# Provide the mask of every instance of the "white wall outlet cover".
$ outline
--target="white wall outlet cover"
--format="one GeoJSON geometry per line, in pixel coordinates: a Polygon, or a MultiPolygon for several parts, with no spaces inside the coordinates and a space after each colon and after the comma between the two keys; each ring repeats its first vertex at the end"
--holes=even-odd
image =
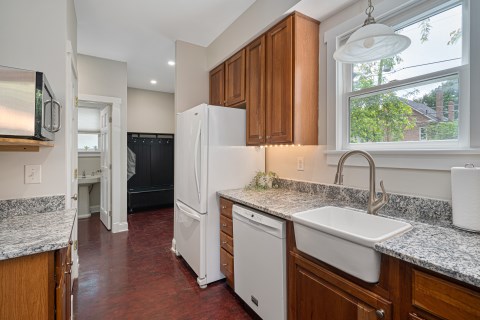
{"type": "Polygon", "coordinates": [[[297,171],[304,171],[304,157],[297,157],[297,171]]]}
{"type": "Polygon", "coordinates": [[[41,183],[41,165],[25,165],[25,184],[37,184],[41,183]]]}

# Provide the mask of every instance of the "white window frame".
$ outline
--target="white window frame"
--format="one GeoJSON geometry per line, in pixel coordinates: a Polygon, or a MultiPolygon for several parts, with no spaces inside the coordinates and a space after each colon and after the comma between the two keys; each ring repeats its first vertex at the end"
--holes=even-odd
{"type": "MultiPolygon", "coordinates": [[[[351,71],[352,65],[339,63],[333,60],[333,53],[340,44],[363,23],[365,13],[360,14],[329,30],[324,34],[327,52],[327,163],[334,166],[337,162],[341,154],[350,149],[360,149],[369,151],[376,156],[378,166],[383,167],[442,170],[449,169],[453,164],[457,165],[459,159],[467,159],[471,154],[480,155],[479,149],[470,149],[470,126],[472,121],[470,117],[470,70],[471,66],[469,57],[470,49],[470,0],[412,0],[408,1],[392,0],[384,1],[375,6],[376,20],[392,25],[391,20],[397,28],[401,28],[423,18],[445,10],[461,3],[463,7],[462,54],[462,66],[428,74],[367,89],[351,92],[351,71]],[[419,82],[449,75],[459,73],[459,102],[461,106],[459,118],[459,137],[458,142],[447,141],[438,143],[420,141],[412,143],[390,143],[348,144],[348,98],[353,95],[363,94],[395,88],[413,82],[419,82]],[[442,160],[432,165],[432,160],[442,160]],[[407,13],[411,18],[405,19],[407,13]]],[[[360,160],[360,164],[353,164],[364,166],[360,160]]]]}

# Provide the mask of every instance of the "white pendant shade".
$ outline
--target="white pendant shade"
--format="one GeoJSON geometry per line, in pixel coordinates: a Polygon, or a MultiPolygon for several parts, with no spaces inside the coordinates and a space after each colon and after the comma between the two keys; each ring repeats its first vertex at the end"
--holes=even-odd
{"type": "Polygon", "coordinates": [[[336,50],[333,57],[336,61],[347,63],[361,63],[374,61],[393,56],[401,52],[410,46],[411,40],[407,37],[402,35],[396,34],[392,28],[382,24],[372,23],[362,27],[353,33],[347,41],[345,45],[336,50]]]}

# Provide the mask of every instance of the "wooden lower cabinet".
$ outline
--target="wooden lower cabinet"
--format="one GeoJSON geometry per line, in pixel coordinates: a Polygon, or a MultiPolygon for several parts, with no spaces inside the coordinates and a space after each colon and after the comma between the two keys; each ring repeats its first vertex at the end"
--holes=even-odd
{"type": "Polygon", "coordinates": [[[330,320],[357,320],[392,319],[391,312],[392,307],[390,302],[379,296],[362,288],[335,274],[319,266],[314,266],[299,256],[292,254],[290,258],[294,261],[291,265],[294,270],[290,270],[289,277],[290,292],[289,293],[289,312],[290,310],[289,319],[294,319],[303,320],[307,319],[330,320]]]}
{"type": "Polygon", "coordinates": [[[67,320],[71,318],[71,245],[68,248],[0,261],[0,319],[13,319],[18,320],[29,319],[48,319],[67,320]]]}
{"type": "Polygon", "coordinates": [[[224,275],[226,279],[227,284],[234,290],[234,252],[233,229],[232,212],[233,206],[233,202],[224,198],[220,198],[220,266],[220,270],[224,275]]]}

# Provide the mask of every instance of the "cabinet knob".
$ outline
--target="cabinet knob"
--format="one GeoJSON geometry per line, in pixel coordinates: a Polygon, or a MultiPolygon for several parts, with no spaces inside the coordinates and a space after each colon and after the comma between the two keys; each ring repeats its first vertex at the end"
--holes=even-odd
{"type": "Polygon", "coordinates": [[[383,319],[385,315],[385,311],[383,309],[379,309],[375,311],[375,313],[377,317],[377,318],[382,319],[383,319]]]}
{"type": "Polygon", "coordinates": [[[221,208],[223,209],[226,209],[226,206],[224,205],[223,204],[221,208]]]}
{"type": "Polygon", "coordinates": [[[227,227],[227,224],[223,223],[222,226],[223,227],[227,227]]]}
{"type": "Polygon", "coordinates": [[[266,138],[266,139],[270,139],[272,137],[267,135],[266,138]]]}
{"type": "Polygon", "coordinates": [[[227,263],[223,263],[223,264],[221,265],[225,267],[229,265],[227,263]]]}
{"type": "Polygon", "coordinates": [[[222,241],[222,244],[227,244],[227,242],[226,241],[222,241]]]}
{"type": "Polygon", "coordinates": [[[262,139],[262,136],[259,136],[259,139],[262,139]]]}

